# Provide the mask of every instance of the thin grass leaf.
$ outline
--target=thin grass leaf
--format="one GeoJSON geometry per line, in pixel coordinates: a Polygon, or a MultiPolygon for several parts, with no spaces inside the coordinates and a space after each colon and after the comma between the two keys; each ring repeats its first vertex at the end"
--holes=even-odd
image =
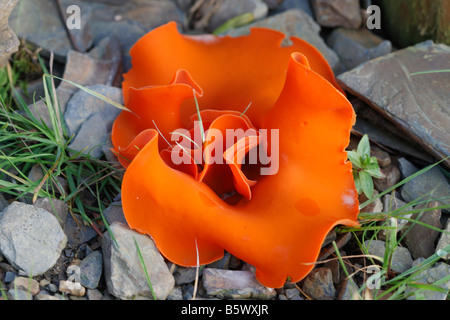
{"type": "Polygon", "coordinates": [[[446,70],[444,69],[442,70],[434,70],[424,71],[412,73],[411,72],[410,76],[422,75],[424,74],[441,73],[445,73],[450,72],[450,69],[446,70]]]}
{"type": "MultiPolygon", "coordinates": [[[[420,293],[420,292],[425,290],[434,291],[442,293],[447,293],[448,291],[448,289],[442,288],[435,284],[428,284],[413,282],[409,283],[408,284],[409,287],[420,289],[415,291],[414,290],[414,294],[420,293]]],[[[448,281],[450,278],[450,274],[442,279],[448,281]]]]}
{"type": "Polygon", "coordinates": [[[217,35],[224,33],[229,30],[232,29],[245,25],[254,21],[254,17],[252,13],[248,12],[235,17],[227,21],[215,29],[213,30],[212,34],[217,35]]]}
{"type": "Polygon", "coordinates": [[[240,115],[240,117],[244,116],[244,115],[248,110],[252,104],[252,102],[250,102],[245,109],[240,115]]]}
{"type": "Polygon", "coordinates": [[[194,286],[193,295],[192,299],[194,300],[196,299],[196,295],[198,286],[199,270],[200,263],[199,262],[199,254],[197,242],[196,238],[195,238],[196,256],[196,270],[194,286]]]}
{"type": "Polygon", "coordinates": [[[148,272],[143,257],[136,239],[133,237],[137,251],[142,267],[143,267],[147,282],[148,285],[151,293],[154,300],[157,300],[156,296],[153,290],[153,289],[148,272]]]}
{"type": "Polygon", "coordinates": [[[100,211],[101,218],[111,238],[114,242],[117,247],[118,248],[119,248],[119,244],[116,239],[111,229],[110,229],[108,221],[106,219],[103,214],[102,205],[100,199],[100,194],[98,186],[98,184],[96,184],[97,192],[97,198],[98,208],[100,211]]]}
{"type": "Polygon", "coordinates": [[[192,143],[193,143],[196,148],[199,149],[200,149],[200,146],[193,140],[188,136],[182,133],[174,131],[175,132],[169,132],[169,134],[174,135],[179,135],[188,140],[192,143]]]}
{"type": "Polygon", "coordinates": [[[427,167],[422,169],[408,177],[404,179],[398,183],[382,192],[370,199],[361,204],[360,203],[359,209],[361,210],[362,209],[377,199],[394,190],[403,185],[409,181],[422,174],[428,171],[450,157],[447,157],[427,167]]]}
{"type": "Polygon", "coordinates": [[[201,116],[200,111],[200,110],[197,98],[195,89],[193,89],[193,94],[196,107],[197,114],[199,125],[201,135],[202,143],[206,142],[205,141],[205,133],[201,116]]]}
{"type": "Polygon", "coordinates": [[[116,102],[109,98],[101,94],[87,88],[72,81],[65,79],[49,74],[44,74],[44,78],[48,77],[53,78],[55,78],[68,83],[82,90],[87,93],[96,97],[122,110],[128,111],[129,112],[135,114],[133,111],[127,108],[121,104],[116,102]]]}

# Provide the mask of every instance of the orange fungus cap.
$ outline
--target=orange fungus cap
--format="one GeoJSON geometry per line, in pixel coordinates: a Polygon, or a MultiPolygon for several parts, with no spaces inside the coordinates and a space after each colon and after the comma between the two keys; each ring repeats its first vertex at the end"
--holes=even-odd
{"type": "Polygon", "coordinates": [[[112,139],[115,152],[126,169],[122,185],[122,201],[125,217],[131,228],[151,236],[162,254],[173,263],[184,266],[196,266],[198,249],[199,264],[210,263],[221,258],[225,250],[255,267],[257,279],[265,286],[273,288],[282,287],[288,278],[293,282],[299,281],[312,270],[326,235],[337,225],[357,226],[358,198],[346,152],[355,115],[352,107],[335,81],[333,73],[321,54],[305,41],[292,37],[292,46],[282,47],[283,34],[269,29],[253,29],[249,35],[234,38],[209,35],[191,36],[179,34],[175,23],[169,23],[151,31],[137,42],[131,50],[133,68],[124,76],[123,88],[126,107],[134,112],[123,111],[113,124],[112,139]],[[251,168],[242,162],[254,148],[271,150],[271,162],[251,168]],[[225,132],[227,128],[239,128],[249,133],[229,145],[210,138],[213,132],[225,132]],[[209,164],[195,157],[198,148],[204,151],[223,148],[223,164],[209,164]],[[184,132],[198,134],[200,129],[199,116],[203,120],[206,141],[196,146],[180,134],[173,140],[173,132],[185,127],[184,132]],[[173,163],[173,156],[181,153],[186,160],[183,164],[173,163]],[[266,168],[266,174],[250,174],[266,168]],[[232,194],[230,202],[226,200],[225,194],[232,194]],[[194,93],[199,109],[197,113],[194,93]]]}

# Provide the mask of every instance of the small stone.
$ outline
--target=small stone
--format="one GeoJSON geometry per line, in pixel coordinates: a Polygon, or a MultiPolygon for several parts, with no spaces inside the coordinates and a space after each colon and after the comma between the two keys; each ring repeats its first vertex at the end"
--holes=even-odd
{"type": "MultiPolygon", "coordinates": [[[[401,200],[396,197],[389,194],[386,194],[383,198],[383,202],[384,212],[391,217],[390,219],[396,219],[396,231],[397,233],[405,228],[408,222],[412,215],[411,213],[406,214],[402,211],[412,210],[411,206],[407,206],[407,204],[401,200]],[[400,212],[395,214],[395,217],[390,214],[400,208],[405,208],[400,212]]],[[[379,236],[379,240],[386,240],[387,230],[382,230],[379,236]]]]}
{"type": "Polygon", "coordinates": [[[429,199],[439,199],[440,202],[445,205],[450,205],[450,185],[441,171],[438,167],[433,167],[433,168],[407,182],[402,186],[401,191],[402,196],[405,201],[410,202],[415,200],[422,196],[422,201],[429,199]]]}
{"type": "Polygon", "coordinates": [[[227,269],[228,269],[230,265],[230,261],[232,260],[232,257],[230,253],[226,251],[225,250],[224,255],[222,258],[207,265],[208,268],[227,269]]]}
{"type": "MultiPolygon", "coordinates": [[[[66,194],[68,193],[68,185],[67,181],[63,178],[58,176],[53,179],[55,180],[47,179],[43,185],[43,189],[50,192],[50,193],[54,192],[59,195],[66,194]]],[[[34,182],[41,182],[45,175],[40,164],[35,164],[31,169],[28,175],[29,179],[34,182]]]]}
{"type": "Polygon", "coordinates": [[[316,19],[321,26],[330,27],[343,27],[353,29],[359,28],[362,22],[362,17],[359,4],[359,0],[312,0],[312,6],[315,13],[316,19]]]}
{"type": "Polygon", "coordinates": [[[412,175],[418,171],[419,171],[419,167],[418,169],[416,166],[406,159],[402,157],[398,159],[398,163],[400,171],[401,171],[402,177],[404,179],[412,175]]]}
{"type": "Polygon", "coordinates": [[[51,295],[47,293],[41,291],[40,293],[35,296],[35,299],[38,300],[53,300],[58,301],[63,300],[60,297],[51,295]]]}
{"type": "Polygon", "coordinates": [[[374,178],[373,180],[374,186],[377,190],[381,192],[388,189],[392,187],[399,182],[401,178],[401,174],[399,169],[398,168],[395,164],[391,164],[385,168],[381,168],[381,172],[385,175],[385,178],[379,178],[381,179],[374,178]]]}
{"type": "Polygon", "coordinates": [[[9,287],[12,288],[29,292],[33,296],[39,293],[40,289],[39,287],[39,283],[35,280],[31,278],[27,278],[20,276],[18,277],[17,277],[10,283],[9,287]]]}
{"type": "Polygon", "coordinates": [[[63,226],[64,229],[64,225],[67,218],[68,212],[68,204],[61,200],[48,197],[44,198],[38,198],[35,203],[34,205],[45,210],[46,210],[54,215],[58,220],[62,228],[63,226]]]}
{"type": "MultiPolygon", "coordinates": [[[[445,250],[443,249],[450,245],[450,219],[448,219],[446,225],[446,229],[445,227],[444,232],[442,232],[436,247],[436,252],[438,252],[440,250],[445,250]]],[[[448,261],[450,258],[450,253],[445,254],[447,255],[443,255],[440,257],[448,261]]]]}
{"type": "Polygon", "coordinates": [[[86,242],[94,238],[98,235],[96,231],[90,226],[85,225],[81,216],[69,214],[66,219],[64,227],[64,232],[67,236],[68,240],[68,244],[74,247],[86,242]]]}
{"type": "Polygon", "coordinates": [[[330,298],[334,299],[336,292],[334,285],[333,286],[332,273],[329,268],[321,267],[322,268],[317,268],[311,271],[305,279],[302,286],[302,289],[305,293],[307,295],[313,299],[323,299],[330,298]]]}
{"type": "Polygon", "coordinates": [[[164,300],[173,289],[175,282],[173,275],[169,272],[168,268],[153,241],[148,235],[141,234],[118,222],[115,222],[110,225],[110,229],[115,238],[115,242],[111,237],[109,232],[105,232],[102,241],[102,246],[104,266],[104,272],[106,283],[109,293],[120,299],[134,299],[138,298],[151,299],[153,298],[145,275],[144,268],[137,251],[136,241],[144,261],[156,299],[160,300],[164,300]],[[118,246],[114,245],[116,240],[118,246]]]}
{"type": "Polygon", "coordinates": [[[260,284],[256,279],[254,274],[248,271],[216,269],[212,268],[205,268],[203,272],[203,277],[202,282],[208,296],[214,296],[223,299],[247,299],[251,298],[256,299],[269,299],[275,297],[276,291],[268,288],[260,284]]]}
{"type": "Polygon", "coordinates": [[[440,232],[427,226],[428,225],[438,229],[442,229],[442,226],[440,222],[441,213],[441,209],[437,208],[440,204],[436,201],[431,201],[431,202],[418,205],[414,209],[424,209],[424,211],[412,215],[411,219],[423,223],[424,225],[412,222],[414,221],[409,222],[406,228],[407,232],[404,237],[405,243],[410,251],[414,259],[421,258],[419,257],[427,258],[435,253],[435,243],[440,232]],[[413,226],[411,228],[407,227],[411,225],[413,226]]]}
{"type": "MultiPolygon", "coordinates": [[[[342,269],[339,261],[337,260],[333,260],[326,262],[323,266],[330,269],[332,274],[333,283],[336,285],[338,285],[341,281],[341,274],[343,270],[342,269]]],[[[342,255],[346,255],[344,254],[341,252],[342,255]]]]}
{"type": "MultiPolygon", "coordinates": [[[[117,56],[117,52],[121,52],[117,42],[112,38],[105,38],[93,49],[89,53],[85,54],[75,51],[69,51],[67,55],[67,61],[62,79],[76,83],[85,87],[102,84],[109,86],[113,85],[117,85],[117,75],[119,74],[121,58],[117,56]]],[[[78,91],[77,87],[63,80],[56,89],[56,94],[58,98],[58,104],[61,114],[64,115],[67,104],[73,94],[78,91]]],[[[45,124],[52,128],[51,122],[47,105],[42,100],[38,100],[35,105],[33,104],[28,107],[34,116],[43,120],[45,124]]]]}
{"type": "Polygon", "coordinates": [[[192,300],[193,298],[194,290],[194,286],[191,284],[186,284],[181,287],[182,291],[182,299],[185,300],[192,300]]]}
{"type": "MultiPolygon", "coordinates": [[[[380,198],[377,198],[368,205],[362,209],[363,212],[368,213],[379,213],[383,212],[383,204],[380,198]]],[[[359,203],[363,203],[368,200],[367,196],[363,193],[359,196],[359,203]]],[[[373,197],[376,197],[379,193],[375,188],[373,192],[373,197]]]]}
{"type": "MultiPolygon", "coordinates": [[[[407,248],[401,247],[396,247],[392,258],[390,267],[393,271],[397,272],[402,273],[411,268],[413,260],[410,253],[407,248]]],[[[382,259],[384,258],[386,247],[385,249],[386,242],[379,240],[367,240],[363,243],[365,247],[368,248],[369,254],[377,256],[382,259]]]]}
{"type": "MultiPolygon", "coordinates": [[[[352,237],[351,233],[350,232],[339,235],[336,239],[335,242],[338,249],[342,248],[344,246],[349,242],[352,237]]],[[[334,246],[331,244],[321,249],[319,256],[318,261],[321,261],[327,258],[327,257],[335,252],[334,246]]]]}
{"type": "Polygon", "coordinates": [[[24,290],[16,289],[12,288],[8,290],[8,295],[9,299],[16,300],[32,300],[33,298],[33,297],[28,291],[24,290]]]}
{"type": "Polygon", "coordinates": [[[127,224],[122,207],[122,206],[121,202],[112,202],[103,212],[103,214],[108,223],[111,224],[115,222],[119,222],[124,224],[126,225],[127,224]]]}
{"type": "MultiPolygon", "coordinates": [[[[383,204],[384,212],[392,212],[397,210],[401,208],[403,208],[403,210],[411,209],[411,205],[409,205],[395,196],[396,195],[392,196],[391,194],[386,194],[383,198],[383,204]]],[[[409,216],[411,215],[403,215],[407,218],[411,217],[409,216]]]]}
{"type": "Polygon", "coordinates": [[[391,53],[392,49],[391,41],[381,39],[365,28],[355,30],[343,28],[336,28],[327,39],[327,44],[336,52],[340,59],[341,63],[345,66],[346,70],[351,70],[360,64],[378,57],[391,53]]]}
{"type": "Polygon", "coordinates": [[[67,238],[55,216],[43,209],[30,205],[15,201],[6,208],[1,215],[0,224],[0,250],[12,265],[26,275],[33,277],[42,274],[54,266],[67,242],[67,238]]]}
{"type": "Polygon", "coordinates": [[[87,289],[87,291],[86,295],[89,301],[90,300],[101,300],[103,299],[103,295],[102,294],[99,290],[95,289],[87,289]]]}
{"type": "Polygon", "coordinates": [[[388,152],[387,152],[380,148],[375,145],[372,145],[371,148],[371,156],[375,156],[377,159],[378,164],[380,168],[384,168],[388,167],[391,163],[391,158],[388,152]]]}
{"type": "MultiPolygon", "coordinates": [[[[176,285],[181,285],[190,283],[194,281],[196,276],[196,267],[185,267],[179,266],[174,274],[175,284],[176,285]]],[[[199,271],[199,276],[200,278],[201,274],[199,271]]]]}
{"type": "MultiPolygon", "coordinates": [[[[68,101],[64,116],[70,135],[75,135],[69,147],[74,150],[88,153],[95,158],[99,158],[102,154],[101,145],[106,143],[114,121],[122,110],[82,90],[78,90],[68,101]]],[[[108,98],[120,104],[123,104],[122,90],[118,88],[102,85],[88,86],[87,89],[91,90],[108,98]]]]}
{"type": "MultiPolygon", "coordinates": [[[[43,48],[44,52],[48,55],[50,51],[54,52],[56,59],[64,64],[65,58],[69,50],[73,49],[72,44],[68,36],[64,25],[59,13],[58,6],[46,0],[23,0],[13,11],[10,18],[10,23],[12,28],[20,38],[24,38],[35,46],[43,48]]],[[[86,51],[93,44],[93,38],[90,25],[88,21],[92,13],[87,8],[82,12],[82,16],[80,29],[69,30],[75,43],[82,52],[86,51]]],[[[75,0],[69,4],[79,4],[79,1],[75,0]]]]}
{"type": "Polygon", "coordinates": [[[263,0],[267,5],[270,10],[274,10],[275,9],[284,2],[282,1],[284,0],[263,0]]]}
{"type": "Polygon", "coordinates": [[[0,193],[0,213],[9,205],[8,201],[7,201],[2,193],[0,193]]]}
{"type": "Polygon", "coordinates": [[[43,280],[39,281],[39,285],[40,287],[44,287],[50,284],[50,281],[47,279],[41,279],[43,280]]]}
{"type": "Polygon", "coordinates": [[[344,280],[338,295],[337,299],[340,300],[362,300],[361,296],[359,292],[359,288],[358,286],[353,279],[354,278],[349,278],[344,280]]]}
{"type": "Polygon", "coordinates": [[[183,300],[183,293],[181,288],[177,286],[178,287],[174,287],[172,291],[171,291],[167,297],[167,300],[183,300]]]}
{"type": "Polygon", "coordinates": [[[14,281],[14,280],[17,276],[17,274],[13,272],[9,271],[7,271],[5,275],[4,281],[5,283],[9,283],[13,281],[14,281]]]}
{"type": "Polygon", "coordinates": [[[290,300],[303,300],[303,299],[300,295],[300,294],[299,290],[295,288],[290,288],[292,289],[286,289],[285,292],[286,298],[290,300]]]}
{"type": "Polygon", "coordinates": [[[65,280],[61,280],[59,284],[59,291],[66,294],[69,294],[80,297],[85,295],[86,289],[78,282],[69,281],[65,280]]]}
{"type": "Polygon", "coordinates": [[[103,268],[102,259],[102,253],[99,251],[94,251],[82,260],[80,264],[79,263],[81,285],[89,289],[93,289],[97,288],[99,282],[101,277],[103,268]]]}
{"type": "MultiPolygon", "coordinates": [[[[438,262],[431,267],[427,268],[414,278],[416,283],[430,284],[430,285],[450,275],[450,265],[442,262],[438,262]]],[[[432,290],[419,290],[410,286],[407,286],[406,293],[408,295],[412,293],[412,295],[407,297],[407,300],[425,299],[426,300],[446,300],[450,290],[450,280],[449,280],[437,285],[445,291],[443,292],[432,290]]],[[[420,258],[414,261],[413,266],[416,267],[420,265],[426,259],[420,258]]]]}
{"type": "Polygon", "coordinates": [[[17,51],[19,46],[19,41],[14,33],[8,24],[9,17],[11,13],[18,1],[19,0],[6,0],[0,2],[0,68],[2,68],[6,65],[9,58],[11,54],[17,51]]]}
{"type": "Polygon", "coordinates": [[[332,243],[332,241],[335,241],[337,237],[335,230],[333,229],[327,234],[321,246],[322,248],[332,243]]]}
{"type": "Polygon", "coordinates": [[[52,283],[48,284],[46,288],[47,288],[48,291],[50,291],[50,293],[56,293],[58,290],[58,286],[56,284],[52,283]]]}

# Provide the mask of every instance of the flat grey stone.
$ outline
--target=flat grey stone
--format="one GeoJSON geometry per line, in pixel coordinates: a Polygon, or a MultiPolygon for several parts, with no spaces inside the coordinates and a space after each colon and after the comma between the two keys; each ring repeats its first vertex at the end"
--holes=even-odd
{"type": "Polygon", "coordinates": [[[58,199],[50,198],[46,198],[38,198],[35,203],[34,205],[37,207],[44,209],[53,214],[58,220],[58,221],[63,229],[67,218],[68,212],[68,204],[63,201],[58,199]]]}
{"type": "Polygon", "coordinates": [[[80,271],[80,275],[81,285],[89,289],[96,289],[99,283],[103,268],[103,264],[102,253],[99,251],[94,251],[84,258],[79,265],[80,271]]]}
{"type": "Polygon", "coordinates": [[[378,57],[390,54],[392,50],[392,46],[390,41],[379,38],[367,29],[363,28],[355,30],[342,28],[337,28],[328,36],[327,41],[328,46],[336,52],[342,64],[345,66],[346,70],[350,70],[356,67],[360,64],[378,57]]]}
{"type": "Polygon", "coordinates": [[[290,9],[299,9],[303,11],[313,18],[314,18],[314,13],[310,3],[310,0],[283,0],[282,2],[275,11],[275,13],[279,13],[290,9]]]}
{"type": "Polygon", "coordinates": [[[354,278],[350,278],[345,280],[344,279],[342,287],[337,298],[339,300],[361,300],[362,298],[359,292],[359,288],[358,286],[353,279],[354,278]]]}
{"type": "MultiPolygon", "coordinates": [[[[391,262],[391,269],[396,272],[402,273],[411,268],[413,260],[410,253],[407,248],[401,247],[397,247],[394,252],[391,262]]],[[[380,240],[366,240],[363,246],[368,247],[369,254],[377,256],[383,259],[385,254],[385,242],[380,240]]]]}
{"type": "Polygon", "coordinates": [[[125,218],[121,202],[120,201],[118,202],[114,202],[109,205],[103,212],[103,214],[108,223],[111,224],[115,222],[119,222],[123,224],[127,225],[127,222],[125,218]]]}
{"type": "Polygon", "coordinates": [[[334,286],[332,277],[332,273],[330,269],[325,267],[321,267],[313,270],[308,274],[303,283],[302,288],[305,293],[309,296],[314,299],[334,299],[336,294],[336,290],[334,286]]]}
{"type": "Polygon", "coordinates": [[[256,279],[253,273],[249,271],[232,270],[228,270],[209,268],[205,268],[203,272],[203,285],[208,295],[220,298],[239,299],[246,299],[250,298],[257,299],[270,299],[276,295],[276,291],[263,286],[256,279]]]}
{"type": "MultiPolygon", "coordinates": [[[[108,142],[111,129],[114,121],[122,110],[82,90],[78,90],[71,98],[68,102],[64,118],[68,128],[69,134],[75,136],[68,147],[78,152],[89,153],[93,158],[98,158],[103,154],[102,150],[102,146],[108,142]]],[[[120,104],[123,104],[122,90],[118,88],[102,85],[94,85],[87,88],[108,98],[120,104]]]]}
{"type": "Polygon", "coordinates": [[[401,188],[401,195],[405,201],[410,202],[422,196],[421,200],[433,199],[438,201],[445,205],[450,205],[450,185],[444,175],[438,167],[433,167],[433,168],[405,183],[401,188]]]}
{"type": "Polygon", "coordinates": [[[407,232],[404,237],[405,243],[414,259],[421,258],[419,257],[427,258],[435,253],[435,244],[440,232],[437,230],[432,228],[442,229],[442,226],[440,222],[441,214],[441,209],[437,208],[440,204],[435,201],[431,201],[431,202],[418,205],[414,209],[420,210],[423,209],[424,211],[412,215],[411,219],[420,223],[411,222],[403,229],[407,232]]]}
{"type": "MultiPolygon", "coordinates": [[[[0,214],[9,204],[8,202],[2,193],[0,193],[0,214]]],[[[1,213],[0,215],[1,217],[1,213]]]]}
{"type": "Polygon", "coordinates": [[[316,20],[321,26],[328,27],[342,27],[355,29],[359,28],[362,22],[362,17],[359,0],[311,0],[311,4],[314,10],[316,20]]]}
{"type": "Polygon", "coordinates": [[[174,278],[168,269],[163,257],[160,254],[153,241],[149,236],[141,234],[120,223],[114,222],[110,227],[112,233],[117,242],[117,246],[108,232],[105,232],[102,241],[102,247],[104,263],[104,273],[107,286],[109,293],[120,299],[153,299],[152,294],[148,285],[143,266],[140,260],[136,246],[136,240],[143,258],[150,280],[153,290],[158,300],[165,300],[173,288],[175,283],[174,278]]]}
{"type": "MultiPolygon", "coordinates": [[[[450,280],[447,280],[438,286],[444,290],[444,292],[434,291],[436,290],[420,290],[407,285],[406,294],[413,294],[406,299],[409,300],[446,300],[450,289],[450,280]]],[[[415,277],[415,282],[426,284],[433,284],[438,281],[446,277],[450,274],[450,265],[442,262],[437,262],[432,267],[428,268],[415,277]]],[[[419,265],[426,259],[420,258],[415,260],[413,264],[414,267],[419,265]]]]}
{"type": "MultiPolygon", "coordinates": [[[[448,69],[448,62],[450,58],[450,47],[442,44],[434,44],[431,40],[422,43],[367,62],[350,71],[338,76],[338,80],[345,90],[367,102],[382,115],[401,129],[408,136],[418,143],[428,152],[438,159],[442,159],[450,155],[450,107],[449,103],[450,81],[450,72],[420,74],[414,73],[448,69]]],[[[450,168],[450,160],[446,159],[445,164],[450,168]]]]}
{"type": "Polygon", "coordinates": [[[68,244],[69,244],[75,247],[92,239],[98,235],[96,231],[90,226],[85,225],[82,217],[78,215],[73,215],[69,214],[66,219],[64,226],[64,232],[67,236],[68,240],[68,244]]]}
{"type": "Polygon", "coordinates": [[[5,257],[15,268],[19,269],[22,274],[33,277],[44,273],[54,266],[67,242],[67,238],[55,216],[43,209],[16,201],[9,205],[3,212],[0,221],[0,251],[5,257]]]}
{"type": "MultiPolygon", "coordinates": [[[[75,49],[71,42],[59,13],[58,6],[53,2],[45,0],[22,0],[15,8],[12,13],[10,19],[11,26],[19,38],[24,38],[35,46],[43,48],[46,54],[53,52],[55,55],[55,59],[65,63],[68,52],[75,49]]],[[[70,32],[79,48],[83,53],[93,44],[93,38],[91,31],[90,24],[88,23],[91,11],[85,8],[81,13],[81,29],[72,29],[70,32]]],[[[81,0],[70,0],[70,4],[81,6],[81,0]]],[[[63,8],[69,7],[64,3],[63,8]]]]}
{"type": "Polygon", "coordinates": [[[399,168],[401,172],[402,176],[403,180],[404,179],[412,175],[418,171],[419,171],[419,167],[418,169],[416,166],[406,159],[402,157],[398,159],[399,168]]]}
{"type": "MultiPolygon", "coordinates": [[[[64,70],[63,79],[70,81],[85,87],[101,84],[109,86],[119,86],[118,76],[120,75],[121,58],[119,45],[113,37],[105,37],[92,50],[87,53],[82,53],[71,50],[67,53],[67,62],[64,70]]],[[[56,94],[58,98],[58,104],[61,116],[65,113],[67,104],[74,93],[78,91],[77,87],[63,80],[56,88],[56,94]]],[[[37,119],[41,119],[47,126],[52,127],[47,105],[42,100],[38,100],[35,105],[29,105],[29,109],[37,119]]]]}

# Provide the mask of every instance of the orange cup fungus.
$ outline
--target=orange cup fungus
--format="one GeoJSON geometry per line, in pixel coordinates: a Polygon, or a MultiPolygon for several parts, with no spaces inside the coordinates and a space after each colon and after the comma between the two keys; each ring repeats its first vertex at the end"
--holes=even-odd
{"type": "Polygon", "coordinates": [[[226,250],[256,268],[256,277],[263,285],[273,288],[282,287],[288,278],[293,282],[299,281],[312,270],[325,236],[337,225],[357,226],[358,200],[352,174],[352,168],[345,151],[355,117],[352,107],[335,81],[332,70],[319,52],[305,41],[292,37],[290,46],[281,46],[284,35],[276,31],[260,28],[253,28],[248,36],[180,35],[175,23],[171,22],[153,30],[139,40],[131,49],[132,67],[124,76],[123,89],[125,106],[133,112],[123,111],[114,122],[112,136],[114,148],[119,160],[126,169],[122,185],[122,205],[127,222],[131,228],[151,236],[161,253],[173,263],[184,266],[210,263],[221,258],[226,250]],[[233,137],[231,142],[221,138],[239,130],[245,134],[233,137]],[[267,154],[255,152],[257,163],[249,161],[251,152],[265,150],[267,154]]]}

